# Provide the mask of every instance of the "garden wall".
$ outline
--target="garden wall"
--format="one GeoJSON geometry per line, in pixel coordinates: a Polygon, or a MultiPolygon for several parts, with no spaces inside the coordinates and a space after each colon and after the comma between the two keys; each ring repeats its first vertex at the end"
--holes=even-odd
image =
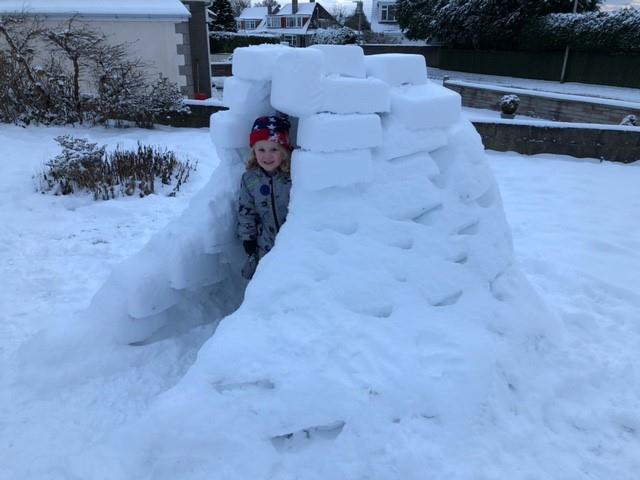
{"type": "Polygon", "coordinates": [[[461,94],[463,106],[499,111],[499,101],[503,95],[515,93],[520,99],[520,106],[517,113],[526,116],[563,122],[595,123],[604,124],[619,124],[626,115],[634,114],[640,118],[640,104],[604,99],[588,98],[570,95],[564,95],[542,92],[538,93],[523,89],[474,84],[470,82],[451,80],[446,80],[443,85],[461,94]]]}
{"type": "Polygon", "coordinates": [[[485,148],[498,151],[514,151],[522,154],[531,155],[545,153],[568,155],[580,158],[594,158],[618,162],[628,163],[640,160],[640,128],[634,131],[632,127],[609,128],[605,129],[595,128],[586,128],[566,125],[538,125],[519,123],[473,121],[474,125],[482,137],[485,148]]]}

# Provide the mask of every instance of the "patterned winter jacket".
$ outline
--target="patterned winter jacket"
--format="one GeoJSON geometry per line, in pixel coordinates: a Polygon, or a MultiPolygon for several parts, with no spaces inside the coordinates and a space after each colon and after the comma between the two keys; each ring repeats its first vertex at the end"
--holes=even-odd
{"type": "Polygon", "coordinates": [[[254,170],[247,170],[242,177],[240,189],[238,224],[238,235],[241,240],[257,240],[259,258],[263,257],[274,246],[276,235],[287,217],[291,182],[289,176],[278,171],[271,175],[259,168],[254,170]]]}

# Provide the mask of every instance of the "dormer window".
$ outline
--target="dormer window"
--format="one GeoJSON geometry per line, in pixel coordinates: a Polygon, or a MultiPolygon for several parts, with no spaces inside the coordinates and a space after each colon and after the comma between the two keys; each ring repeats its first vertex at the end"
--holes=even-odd
{"type": "Polygon", "coordinates": [[[300,28],[303,26],[304,22],[304,18],[299,16],[290,16],[286,17],[286,28],[300,28]]]}
{"type": "Polygon", "coordinates": [[[268,17],[267,22],[268,27],[273,28],[280,28],[281,26],[281,22],[280,17],[276,16],[272,16],[268,17]]]}
{"type": "Polygon", "coordinates": [[[243,30],[252,30],[257,29],[259,24],[260,24],[261,20],[254,19],[251,19],[247,20],[242,20],[238,23],[240,23],[239,28],[243,30]]]}

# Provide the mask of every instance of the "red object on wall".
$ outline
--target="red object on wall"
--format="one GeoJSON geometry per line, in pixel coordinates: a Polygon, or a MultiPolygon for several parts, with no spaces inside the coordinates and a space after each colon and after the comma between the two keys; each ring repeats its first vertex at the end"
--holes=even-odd
{"type": "Polygon", "coordinates": [[[198,93],[194,93],[194,99],[197,100],[205,100],[210,97],[205,93],[201,92],[196,92],[198,93]]]}

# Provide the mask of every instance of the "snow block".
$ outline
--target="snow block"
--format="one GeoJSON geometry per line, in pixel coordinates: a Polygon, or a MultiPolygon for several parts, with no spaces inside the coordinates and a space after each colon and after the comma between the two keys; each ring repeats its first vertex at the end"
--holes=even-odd
{"type": "Polygon", "coordinates": [[[215,147],[229,149],[247,147],[249,143],[249,136],[255,117],[254,115],[249,115],[237,113],[230,111],[220,111],[211,115],[210,120],[210,135],[215,147]]]}
{"type": "Polygon", "coordinates": [[[389,181],[413,177],[432,180],[441,173],[439,168],[429,153],[424,151],[400,157],[397,157],[391,160],[385,159],[377,162],[378,158],[374,155],[374,162],[376,170],[376,178],[380,178],[389,181]]]}
{"type": "Polygon", "coordinates": [[[235,113],[244,113],[255,117],[272,113],[273,110],[270,104],[270,82],[266,81],[253,81],[240,79],[232,76],[225,79],[223,93],[223,103],[235,113]]]}
{"type": "Polygon", "coordinates": [[[449,145],[456,145],[463,149],[472,161],[473,162],[477,162],[484,161],[484,148],[481,137],[473,125],[469,120],[462,120],[453,125],[447,130],[448,142],[449,145]]]}
{"type": "Polygon", "coordinates": [[[419,85],[427,82],[427,71],[425,59],[422,55],[412,54],[380,54],[365,56],[365,66],[367,75],[378,78],[391,86],[399,86],[405,84],[419,85]]]}
{"type": "Polygon", "coordinates": [[[319,112],[322,102],[322,81],[324,57],[322,51],[315,49],[293,49],[277,57],[275,62],[272,80],[271,101],[272,106],[282,112],[299,117],[303,117],[319,112]]]}
{"type": "Polygon", "coordinates": [[[456,92],[432,82],[428,82],[422,85],[395,87],[391,89],[391,113],[410,129],[416,129],[440,127],[448,127],[459,120],[461,112],[461,96],[456,92]]]}
{"type": "Polygon", "coordinates": [[[331,187],[342,187],[360,183],[370,183],[373,179],[373,167],[370,149],[326,153],[319,153],[297,150],[293,152],[291,171],[293,185],[303,190],[318,190],[331,187]]]}
{"type": "Polygon", "coordinates": [[[413,154],[419,152],[430,152],[447,145],[447,130],[442,128],[435,128],[415,130],[409,129],[393,115],[387,114],[382,116],[383,138],[383,146],[376,152],[384,159],[390,159],[413,154]]]}
{"type": "Polygon", "coordinates": [[[361,79],[351,78],[327,77],[323,79],[323,97],[321,111],[341,114],[354,113],[376,113],[389,112],[390,108],[390,87],[382,81],[374,78],[361,79]]]}
{"type": "Polygon", "coordinates": [[[364,53],[362,47],[355,45],[313,45],[309,48],[321,50],[324,55],[324,72],[327,74],[334,74],[351,77],[362,78],[366,77],[364,61],[364,53]]]}
{"type": "Polygon", "coordinates": [[[347,115],[339,115],[323,113],[299,119],[297,143],[303,149],[321,152],[328,152],[342,150],[350,150],[376,147],[382,144],[382,130],[379,116],[374,114],[362,115],[353,114],[347,115]]]}
{"type": "Polygon", "coordinates": [[[232,70],[233,76],[243,79],[250,80],[267,81],[271,80],[276,59],[283,54],[291,50],[291,47],[280,45],[265,44],[255,46],[236,48],[233,53],[232,70]]]}

